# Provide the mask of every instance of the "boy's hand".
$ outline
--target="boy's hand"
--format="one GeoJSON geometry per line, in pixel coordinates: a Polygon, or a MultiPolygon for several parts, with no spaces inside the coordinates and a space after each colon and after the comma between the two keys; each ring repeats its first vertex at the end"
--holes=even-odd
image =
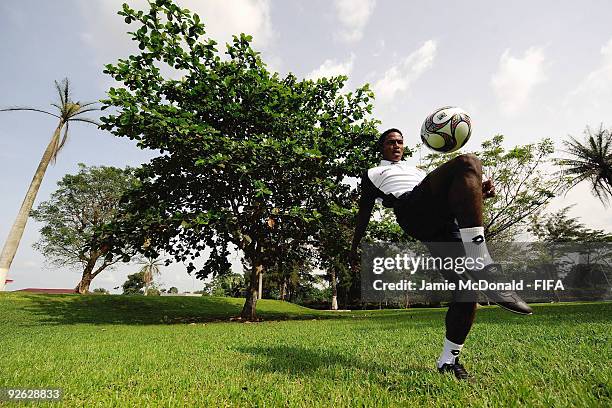
{"type": "Polygon", "coordinates": [[[487,180],[482,183],[482,188],[483,198],[485,199],[490,198],[495,196],[495,187],[492,180],[487,180]]]}

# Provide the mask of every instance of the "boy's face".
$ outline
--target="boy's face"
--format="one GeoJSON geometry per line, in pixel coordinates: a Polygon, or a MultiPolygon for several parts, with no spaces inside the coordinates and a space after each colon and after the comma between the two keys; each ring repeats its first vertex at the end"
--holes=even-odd
{"type": "Polygon", "coordinates": [[[385,160],[393,161],[393,162],[401,160],[404,151],[403,140],[402,135],[397,132],[390,132],[386,137],[382,147],[382,153],[385,160]]]}

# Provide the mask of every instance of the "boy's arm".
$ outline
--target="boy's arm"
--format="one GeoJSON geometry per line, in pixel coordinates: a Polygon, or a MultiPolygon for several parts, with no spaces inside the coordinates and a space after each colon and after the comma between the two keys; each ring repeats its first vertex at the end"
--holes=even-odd
{"type": "Polygon", "coordinates": [[[365,234],[372,212],[376,199],[375,188],[366,173],[362,178],[361,187],[361,194],[358,213],[356,217],[356,224],[351,247],[351,253],[355,254],[361,240],[365,234]]]}
{"type": "Polygon", "coordinates": [[[363,193],[359,203],[359,209],[358,213],[356,217],[356,225],[353,237],[351,248],[351,252],[356,252],[358,246],[362,239],[365,234],[374,205],[376,201],[372,200],[364,199],[363,193]]]}

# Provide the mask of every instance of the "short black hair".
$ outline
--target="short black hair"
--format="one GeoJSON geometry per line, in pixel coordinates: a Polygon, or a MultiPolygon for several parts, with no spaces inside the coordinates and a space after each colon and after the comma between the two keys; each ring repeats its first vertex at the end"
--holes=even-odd
{"type": "Polygon", "coordinates": [[[403,139],[403,135],[402,132],[398,129],[394,128],[390,128],[390,129],[385,130],[380,136],[378,140],[378,144],[377,145],[380,150],[382,148],[387,136],[391,133],[395,132],[399,133],[402,137],[403,139]]]}

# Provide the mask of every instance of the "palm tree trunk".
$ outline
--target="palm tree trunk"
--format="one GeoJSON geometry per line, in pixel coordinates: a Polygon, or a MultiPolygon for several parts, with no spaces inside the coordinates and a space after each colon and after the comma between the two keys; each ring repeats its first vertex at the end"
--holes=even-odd
{"type": "Polygon", "coordinates": [[[34,202],[47,168],[59,143],[60,134],[65,122],[61,120],[58,125],[42,157],[22,204],[16,219],[10,231],[1,253],[0,258],[0,291],[4,290],[6,278],[12,262],[16,253],[34,202]]]}

